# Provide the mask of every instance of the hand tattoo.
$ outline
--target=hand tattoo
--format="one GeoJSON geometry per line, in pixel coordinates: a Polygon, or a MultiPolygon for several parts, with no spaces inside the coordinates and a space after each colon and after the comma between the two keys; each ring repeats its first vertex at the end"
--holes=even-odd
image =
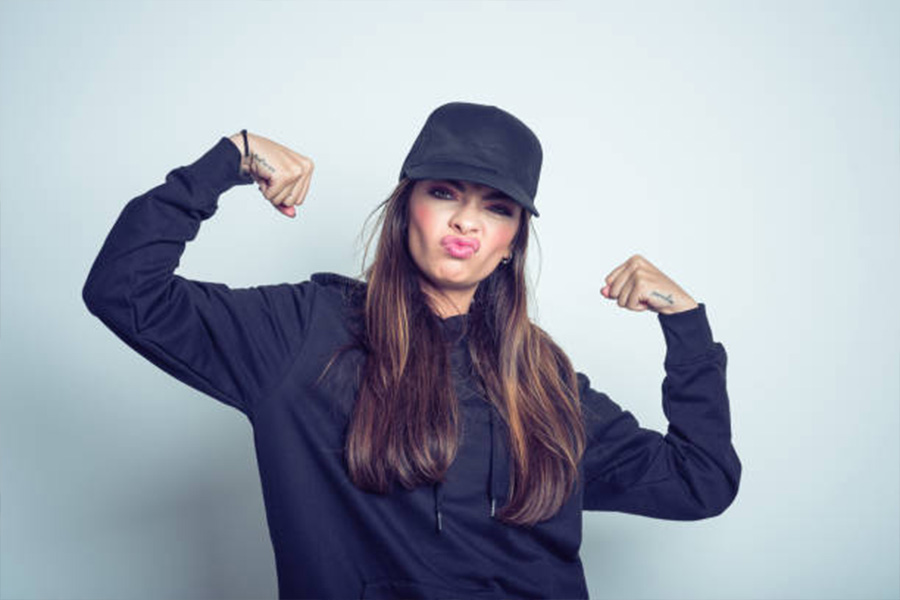
{"type": "Polygon", "coordinates": [[[255,152],[251,153],[251,161],[257,163],[261,165],[265,168],[272,173],[276,172],[275,168],[271,165],[262,157],[255,152]]]}
{"type": "Polygon", "coordinates": [[[667,301],[670,305],[674,305],[674,301],[671,294],[669,296],[665,296],[656,291],[652,291],[651,295],[662,299],[667,301]]]}

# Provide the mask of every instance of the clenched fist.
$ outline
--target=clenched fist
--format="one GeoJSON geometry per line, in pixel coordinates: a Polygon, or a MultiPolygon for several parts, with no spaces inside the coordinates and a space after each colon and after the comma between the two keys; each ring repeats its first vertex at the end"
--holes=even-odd
{"type": "Polygon", "coordinates": [[[663,314],[673,314],[697,308],[698,303],[673,281],[642,256],[635,254],[611,272],[605,279],[607,285],[600,291],[607,299],[617,299],[620,307],[636,311],[649,310],[663,314]]]}
{"type": "Polygon", "coordinates": [[[247,133],[249,157],[244,156],[243,136],[238,133],[228,137],[238,148],[242,156],[241,169],[253,178],[265,198],[282,213],[292,218],[296,216],[295,206],[302,204],[310,185],[310,180],[314,167],[312,160],[282,145],[261,136],[247,133]]]}

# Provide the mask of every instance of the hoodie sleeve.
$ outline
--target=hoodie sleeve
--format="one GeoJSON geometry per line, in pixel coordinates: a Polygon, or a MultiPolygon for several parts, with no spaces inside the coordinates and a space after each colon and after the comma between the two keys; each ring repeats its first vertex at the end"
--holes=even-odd
{"type": "Polygon", "coordinates": [[[731,442],[729,403],[726,388],[726,352],[721,344],[713,341],[704,303],[695,308],[671,315],[657,314],[666,340],[665,378],[662,384],[662,406],[669,424],[666,434],[642,428],[631,413],[623,410],[605,394],[592,389],[588,377],[577,374],[588,437],[588,445],[584,459],[585,478],[584,509],[621,512],[674,520],[696,520],[719,515],[730,505],[737,494],[742,466],[731,442]]]}
{"type": "Polygon", "coordinates": [[[253,183],[240,174],[240,151],[225,137],[195,162],[168,172],[164,183],[127,202],[93,264],[82,292],[87,308],[129,346],[168,373],[196,389],[241,411],[251,419],[255,402],[281,380],[304,338],[314,294],[310,282],[232,289],[221,283],[194,281],[174,274],[187,241],[194,239],[202,221],[214,215],[220,195],[235,185],[253,183]]]}

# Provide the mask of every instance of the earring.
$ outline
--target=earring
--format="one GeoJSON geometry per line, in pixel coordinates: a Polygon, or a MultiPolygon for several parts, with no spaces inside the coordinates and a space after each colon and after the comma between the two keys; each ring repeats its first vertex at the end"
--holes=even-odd
{"type": "Polygon", "coordinates": [[[512,257],[512,255],[505,257],[501,260],[501,264],[505,265],[509,263],[511,261],[512,257]]]}

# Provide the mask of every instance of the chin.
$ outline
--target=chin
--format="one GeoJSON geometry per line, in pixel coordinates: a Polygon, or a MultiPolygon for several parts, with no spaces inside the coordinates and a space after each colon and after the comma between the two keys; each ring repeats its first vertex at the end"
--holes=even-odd
{"type": "Polygon", "coordinates": [[[454,278],[436,278],[431,280],[432,284],[436,287],[443,289],[463,290],[468,289],[477,285],[479,281],[473,281],[467,278],[454,278]]]}
{"type": "Polygon", "coordinates": [[[461,290],[470,288],[478,284],[479,280],[472,277],[471,274],[463,272],[443,272],[427,275],[426,277],[433,286],[440,289],[448,289],[461,290]]]}

